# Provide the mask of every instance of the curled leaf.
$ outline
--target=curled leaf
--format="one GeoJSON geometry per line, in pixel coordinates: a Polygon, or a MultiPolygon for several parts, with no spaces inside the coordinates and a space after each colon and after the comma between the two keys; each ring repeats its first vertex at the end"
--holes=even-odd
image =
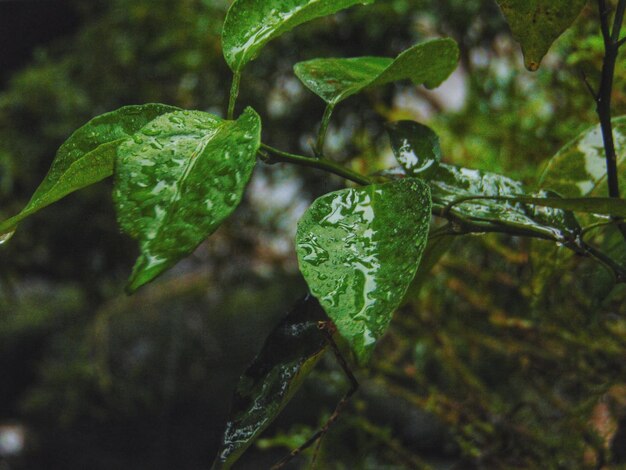
{"type": "Polygon", "coordinates": [[[296,64],[294,70],[299,79],[312,91],[332,106],[367,88],[378,86],[400,80],[409,79],[416,85],[425,85],[431,89],[439,85],[457,68],[459,51],[455,41],[449,38],[424,41],[404,51],[395,59],[379,57],[338,58],[316,59],[296,64]]]}

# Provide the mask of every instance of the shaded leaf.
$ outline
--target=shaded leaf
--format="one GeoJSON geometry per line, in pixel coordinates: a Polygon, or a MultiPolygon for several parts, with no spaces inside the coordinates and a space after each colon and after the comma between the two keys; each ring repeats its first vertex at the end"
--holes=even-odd
{"type": "Polygon", "coordinates": [[[385,332],[394,311],[398,306],[415,274],[428,236],[431,206],[430,193],[426,184],[416,178],[355,189],[346,189],[330,193],[317,199],[299,221],[296,239],[296,246],[300,269],[312,293],[316,296],[342,336],[347,340],[362,363],[367,360],[378,338],[385,332]]]}
{"type": "Polygon", "coordinates": [[[27,206],[17,215],[0,224],[0,234],[13,232],[19,222],[30,215],[75,191],[95,183],[113,174],[116,149],[131,136],[145,125],[160,115],[178,110],[178,108],[161,104],[144,104],[146,105],[127,106],[96,117],[74,132],[59,149],[47,175],[35,192],[27,206]]]}
{"type": "Polygon", "coordinates": [[[299,79],[312,91],[329,104],[334,106],[341,101],[368,88],[382,85],[399,80],[409,79],[416,85],[425,85],[431,89],[439,85],[456,69],[459,55],[459,50],[454,40],[447,38],[432,40],[417,44],[401,53],[396,59],[377,57],[340,58],[316,59],[296,64],[294,70],[299,79]]]}
{"type": "Polygon", "coordinates": [[[545,191],[537,194],[528,194],[522,183],[502,175],[440,163],[437,158],[418,156],[425,155],[424,150],[432,147],[435,140],[435,132],[419,124],[405,121],[388,127],[393,151],[407,176],[423,176],[430,186],[434,211],[442,214],[446,211],[462,219],[525,230],[537,235],[559,240],[569,239],[578,234],[580,227],[573,215],[562,210],[544,206],[539,207],[512,200],[498,200],[494,198],[519,197],[529,197],[544,198],[551,195],[545,191]],[[414,167],[417,158],[417,168],[425,165],[429,158],[431,162],[426,173],[415,172],[414,167]]]}
{"type": "MultiPolygon", "coordinates": [[[[607,196],[608,192],[606,180],[606,161],[600,124],[585,131],[564,147],[552,158],[541,176],[540,187],[550,189],[566,197],[601,196],[607,196]]],[[[613,131],[616,151],[618,172],[621,188],[626,188],[626,115],[613,120],[614,127],[613,131]]]]}
{"type": "Polygon", "coordinates": [[[415,176],[424,177],[430,172],[434,171],[441,160],[441,149],[439,136],[432,130],[428,127],[414,121],[400,121],[387,125],[391,141],[392,149],[396,158],[406,172],[407,176],[415,176]]]}
{"type": "Polygon", "coordinates": [[[225,19],[222,35],[222,43],[225,60],[234,72],[240,72],[246,64],[256,58],[266,43],[301,24],[317,18],[333,14],[341,10],[357,4],[369,4],[375,0],[235,0],[232,4],[225,19]]]}
{"type": "Polygon", "coordinates": [[[325,338],[318,328],[318,322],[328,320],[318,301],[312,296],[308,295],[299,301],[289,314],[272,332],[267,338],[261,351],[240,379],[236,389],[224,436],[213,469],[229,469],[259,435],[276,417],[293,396],[309,373],[326,350],[327,343],[325,338]]]}
{"type": "Polygon", "coordinates": [[[179,111],[164,115],[149,123],[118,149],[114,197],[119,222],[124,231],[140,242],[141,254],[134,268],[128,287],[130,293],[150,281],[189,254],[223,222],[239,205],[255,164],[256,154],[260,144],[260,119],[252,109],[248,108],[237,121],[227,121],[201,111],[179,111]]]}
{"type": "Polygon", "coordinates": [[[534,71],[538,69],[541,61],[548,51],[553,43],[576,19],[586,4],[586,0],[496,0],[500,7],[510,27],[514,37],[521,44],[526,66],[529,70],[534,71]]]}

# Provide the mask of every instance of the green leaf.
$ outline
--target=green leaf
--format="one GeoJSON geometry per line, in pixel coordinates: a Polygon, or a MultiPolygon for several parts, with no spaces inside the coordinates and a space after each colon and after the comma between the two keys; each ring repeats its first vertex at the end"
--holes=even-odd
{"type": "Polygon", "coordinates": [[[438,139],[433,131],[417,123],[403,121],[388,127],[393,151],[407,176],[418,176],[427,181],[431,189],[434,211],[443,214],[447,211],[453,215],[474,222],[487,223],[486,228],[509,227],[541,236],[564,241],[578,234],[580,226],[572,215],[559,209],[543,206],[539,207],[514,200],[499,200],[497,198],[534,196],[541,199],[549,195],[546,191],[535,194],[528,194],[522,183],[498,174],[444,164],[439,162],[437,155],[438,139]],[[424,167],[428,168],[426,172],[414,171],[424,167]]]}
{"type": "Polygon", "coordinates": [[[441,164],[434,173],[429,182],[431,189],[435,209],[443,212],[449,209],[451,213],[471,221],[491,223],[503,227],[508,227],[561,241],[566,241],[579,234],[580,226],[572,215],[560,209],[524,204],[515,201],[515,197],[530,196],[535,201],[552,195],[545,192],[528,195],[522,183],[498,174],[449,165],[441,164]],[[514,197],[513,200],[496,200],[500,197],[514,197]]]}
{"type": "Polygon", "coordinates": [[[528,197],[524,196],[510,197],[500,197],[478,196],[471,199],[474,200],[489,200],[521,203],[531,205],[560,209],[577,212],[591,213],[600,215],[616,217],[626,217],[626,200],[614,198],[571,198],[549,197],[528,197]]]}
{"type": "Polygon", "coordinates": [[[317,199],[299,221],[296,239],[296,246],[300,269],[312,292],[320,301],[324,309],[337,326],[339,332],[350,344],[362,364],[367,360],[377,339],[385,332],[394,311],[398,306],[416,272],[428,236],[431,206],[430,193],[426,184],[416,178],[355,189],[346,189],[330,193],[317,199]]]}
{"type": "Polygon", "coordinates": [[[256,58],[263,47],[271,40],[278,37],[299,25],[317,18],[333,14],[341,10],[357,4],[369,4],[375,0],[235,0],[232,4],[225,19],[222,35],[222,43],[225,60],[233,72],[240,72],[246,64],[256,58]]]}
{"type": "Polygon", "coordinates": [[[586,0],[496,0],[500,7],[510,27],[514,37],[521,45],[525,60],[525,65],[529,70],[534,71],[538,69],[541,61],[548,51],[553,43],[576,19],[586,4],[586,0]]]}
{"type": "MultiPolygon", "coordinates": [[[[604,196],[608,195],[606,180],[606,163],[601,128],[597,125],[585,131],[564,147],[552,158],[541,176],[540,187],[554,191],[565,197],[604,196]]],[[[617,158],[618,175],[620,182],[620,188],[626,188],[626,115],[613,119],[613,132],[617,158]]]]}
{"type": "Polygon", "coordinates": [[[273,331],[267,338],[261,351],[240,379],[236,389],[224,436],[213,469],[229,469],[260,434],[276,417],[293,396],[305,378],[325,352],[327,344],[325,337],[318,328],[318,322],[327,320],[326,315],[315,298],[310,295],[299,301],[289,314],[273,331]]]}
{"type": "Polygon", "coordinates": [[[161,116],[148,124],[118,148],[114,197],[121,228],[140,242],[141,255],[136,264],[127,289],[132,292],[153,279],[190,253],[220,225],[239,205],[256,162],[256,154],[260,144],[261,118],[249,107],[237,121],[226,121],[207,113],[196,111],[178,111],[161,116]]]}
{"type": "Polygon", "coordinates": [[[17,215],[0,224],[0,234],[11,233],[23,219],[75,191],[100,181],[113,173],[116,149],[133,134],[158,116],[179,109],[174,107],[160,104],[144,104],[146,105],[128,106],[96,117],[74,132],[59,149],[48,173],[44,180],[35,192],[27,206],[17,215]]]}
{"type": "Polygon", "coordinates": [[[428,127],[414,121],[400,121],[387,125],[391,141],[392,149],[397,160],[405,170],[408,176],[425,177],[431,172],[435,170],[441,160],[441,153],[440,140],[438,135],[428,127]]]}
{"type": "Polygon", "coordinates": [[[377,57],[340,58],[316,59],[296,64],[294,70],[299,79],[312,91],[332,106],[365,89],[409,78],[415,85],[425,84],[429,89],[440,85],[454,70],[457,66],[459,51],[455,41],[448,38],[422,42],[402,52],[396,59],[377,57]]]}

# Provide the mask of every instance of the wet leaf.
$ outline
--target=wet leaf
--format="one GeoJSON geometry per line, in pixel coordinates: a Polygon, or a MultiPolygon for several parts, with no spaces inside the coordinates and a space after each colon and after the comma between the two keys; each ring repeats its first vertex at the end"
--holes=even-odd
{"type": "Polygon", "coordinates": [[[496,0],[500,7],[510,27],[514,37],[521,44],[526,66],[529,70],[534,71],[538,69],[541,61],[548,51],[553,43],[576,19],[586,4],[586,0],[496,0]]]}
{"type": "Polygon", "coordinates": [[[20,221],[32,214],[74,192],[112,175],[117,147],[133,134],[158,116],[179,109],[174,107],[160,104],[144,104],[146,105],[128,106],[96,117],[74,132],[59,149],[47,175],[25,208],[17,215],[0,224],[0,236],[13,232],[20,221]]]}
{"type": "MultiPolygon", "coordinates": [[[[520,200],[507,200],[487,199],[486,197],[502,198],[511,197],[534,197],[547,202],[546,197],[557,196],[544,191],[536,194],[528,194],[522,183],[502,175],[440,163],[438,155],[438,140],[434,131],[421,124],[403,121],[388,127],[392,148],[406,175],[422,177],[427,181],[431,189],[434,211],[442,214],[448,209],[452,215],[471,221],[510,227],[559,240],[569,239],[578,234],[580,227],[573,215],[558,208],[525,204],[520,200]],[[427,171],[414,171],[425,167],[427,171]]],[[[564,209],[563,203],[552,201],[564,209]]]]}
{"type": "Polygon", "coordinates": [[[430,88],[438,87],[457,67],[459,51],[454,40],[447,38],[427,41],[418,44],[402,52],[396,59],[375,57],[316,59],[296,64],[294,70],[299,79],[312,91],[332,106],[367,88],[378,86],[400,80],[409,79],[416,85],[425,85],[430,88]]]}
{"type": "Polygon", "coordinates": [[[130,293],[150,281],[189,254],[223,222],[239,205],[255,164],[256,154],[260,144],[260,118],[249,107],[237,121],[227,121],[201,111],[178,111],[164,115],[152,121],[119,147],[118,151],[114,195],[119,223],[123,229],[140,243],[141,255],[134,268],[128,287],[130,293]]]}
{"type": "Polygon", "coordinates": [[[441,153],[440,140],[438,135],[428,127],[413,121],[400,121],[388,125],[388,131],[390,136],[392,149],[396,158],[409,176],[427,177],[428,173],[435,170],[441,160],[441,153]]]}
{"type": "MultiPolygon", "coordinates": [[[[606,180],[606,162],[600,125],[586,130],[560,150],[550,161],[541,178],[540,187],[550,189],[566,197],[601,196],[607,196],[608,192],[606,180]]],[[[613,131],[617,158],[618,174],[620,182],[620,188],[626,188],[626,115],[613,120],[614,127],[613,131]]]]}
{"type": "Polygon", "coordinates": [[[600,197],[596,198],[571,198],[549,197],[506,197],[504,198],[497,198],[493,200],[500,201],[518,202],[525,204],[577,212],[590,213],[606,216],[621,217],[626,217],[626,201],[621,199],[600,197]]]}
{"type": "Polygon", "coordinates": [[[232,4],[225,19],[222,35],[222,41],[224,56],[230,68],[235,72],[241,71],[246,64],[256,58],[266,43],[301,24],[323,16],[327,16],[354,5],[371,3],[375,0],[235,0],[232,4]]]}
{"type": "Polygon", "coordinates": [[[327,343],[325,338],[318,328],[318,322],[328,320],[318,301],[312,296],[308,295],[297,303],[290,313],[273,331],[267,338],[261,351],[239,381],[235,393],[222,443],[212,469],[229,469],[250,445],[276,417],[293,396],[309,373],[326,350],[327,343]]]}
{"type": "MultiPolygon", "coordinates": [[[[524,204],[513,200],[471,199],[451,206],[450,213],[472,221],[491,223],[545,236],[549,238],[561,241],[569,240],[578,235],[580,227],[575,218],[569,213],[560,209],[524,204]]],[[[533,194],[527,193],[522,183],[498,174],[444,164],[440,164],[429,181],[435,210],[445,211],[446,206],[469,197],[516,197],[544,198],[557,195],[545,192],[533,194]]]]}
{"type": "Polygon", "coordinates": [[[385,332],[394,311],[398,306],[415,274],[428,236],[431,206],[430,194],[426,184],[416,179],[405,180],[353,189],[340,190],[318,198],[299,221],[296,239],[296,246],[300,269],[311,291],[337,326],[339,332],[350,344],[362,364],[367,360],[378,338],[385,332]]]}

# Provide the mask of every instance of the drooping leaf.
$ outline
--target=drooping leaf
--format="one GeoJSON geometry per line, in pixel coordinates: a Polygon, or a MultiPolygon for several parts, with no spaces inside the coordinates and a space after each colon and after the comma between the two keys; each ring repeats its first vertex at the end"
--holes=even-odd
{"type": "Polygon", "coordinates": [[[255,164],[256,154],[260,144],[260,117],[249,107],[237,121],[228,121],[200,111],[178,111],[161,116],[144,127],[118,149],[114,196],[119,222],[124,231],[140,242],[141,254],[134,268],[128,287],[130,293],[150,281],[189,254],[229,216],[239,205],[255,164]]]}
{"type": "MultiPolygon", "coordinates": [[[[606,162],[601,129],[599,125],[586,130],[560,150],[550,161],[541,177],[540,186],[546,189],[550,189],[566,197],[604,196],[608,195],[606,179],[606,162]]],[[[613,120],[613,132],[617,159],[618,175],[623,194],[626,194],[626,115],[613,120]]]]}
{"type": "Polygon", "coordinates": [[[74,132],[59,149],[47,175],[25,208],[18,214],[0,224],[0,234],[13,232],[19,222],[30,215],[74,192],[112,175],[117,147],[145,125],[160,115],[178,110],[178,108],[161,104],[144,104],[146,105],[127,106],[96,117],[74,132]]]}
{"type": "Polygon", "coordinates": [[[553,43],[576,19],[586,4],[586,0],[496,0],[500,7],[510,27],[514,37],[521,44],[526,66],[529,70],[534,71],[538,69],[541,61],[548,51],[553,43]]]}
{"type": "Polygon", "coordinates": [[[536,194],[528,194],[522,183],[502,175],[440,163],[435,157],[418,157],[425,154],[424,149],[432,148],[435,133],[424,126],[405,121],[388,127],[393,151],[406,175],[422,177],[428,182],[431,190],[434,212],[443,214],[447,209],[453,215],[475,222],[482,222],[499,226],[507,226],[538,235],[560,240],[570,239],[579,232],[580,226],[571,213],[550,207],[526,204],[513,200],[496,200],[507,197],[528,197],[545,198],[552,195],[544,191],[536,194]],[[418,167],[428,164],[430,158],[427,173],[415,172],[415,160],[418,167]],[[496,199],[485,199],[491,197],[496,199]]]}
{"type": "Polygon", "coordinates": [[[395,156],[406,172],[408,176],[426,177],[431,172],[435,170],[441,160],[441,153],[440,140],[438,135],[428,127],[414,121],[400,121],[388,125],[392,148],[395,156]]]}
{"type": "Polygon", "coordinates": [[[312,91],[332,106],[367,88],[378,86],[400,80],[409,79],[416,85],[425,85],[431,89],[439,85],[454,71],[458,63],[459,51],[455,41],[449,38],[424,41],[404,51],[396,59],[377,57],[315,59],[296,64],[294,70],[299,79],[312,91]]]}
{"type": "Polygon", "coordinates": [[[225,60],[234,72],[240,72],[246,64],[256,58],[262,48],[271,40],[289,31],[299,25],[317,18],[330,15],[357,4],[369,4],[375,0],[235,0],[232,4],[225,19],[222,35],[222,43],[225,60]]]}
{"type": "Polygon", "coordinates": [[[355,189],[346,189],[330,193],[317,199],[299,221],[296,239],[296,247],[300,269],[312,293],[316,296],[342,336],[347,340],[362,363],[367,360],[377,339],[385,332],[394,311],[398,306],[416,272],[428,235],[431,207],[430,193],[426,184],[416,178],[355,189]]]}
{"type": "Polygon", "coordinates": [[[309,373],[326,350],[327,343],[325,338],[318,328],[318,322],[328,320],[318,301],[312,296],[308,295],[297,303],[290,313],[273,331],[267,338],[261,351],[240,379],[236,389],[224,436],[213,469],[229,469],[259,435],[276,417],[293,396],[309,373]]]}

